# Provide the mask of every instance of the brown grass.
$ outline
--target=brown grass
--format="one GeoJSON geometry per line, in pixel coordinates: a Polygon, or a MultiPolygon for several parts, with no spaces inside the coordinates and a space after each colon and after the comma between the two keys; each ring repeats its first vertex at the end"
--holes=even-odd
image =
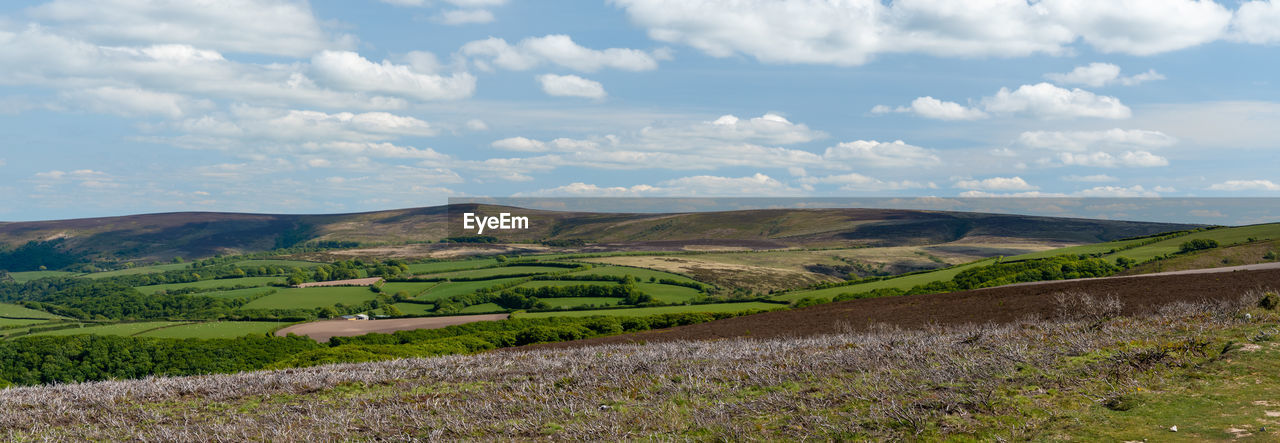
{"type": "Polygon", "coordinates": [[[389,333],[397,331],[424,329],[436,329],[456,325],[484,321],[506,320],[510,314],[488,314],[486,315],[474,315],[439,317],[386,319],[380,320],[332,320],[303,323],[278,330],[275,335],[283,337],[292,334],[307,336],[319,342],[328,342],[330,338],[337,336],[341,337],[362,335],[370,333],[389,333]]]}

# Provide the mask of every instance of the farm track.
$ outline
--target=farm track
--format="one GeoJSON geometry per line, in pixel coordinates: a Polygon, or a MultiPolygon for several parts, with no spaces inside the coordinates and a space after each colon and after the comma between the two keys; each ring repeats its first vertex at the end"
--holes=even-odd
{"type": "Polygon", "coordinates": [[[1280,267],[1268,266],[1261,269],[1218,268],[1210,272],[1178,272],[1081,280],[1058,281],[1029,285],[1014,285],[948,293],[913,295],[843,301],[792,310],[771,312],[673,328],[567,342],[534,345],[513,349],[548,348],[570,348],[604,344],[722,339],[736,337],[768,338],[818,335],[865,330],[881,325],[913,329],[934,325],[956,325],[976,323],[1008,323],[1026,317],[1046,319],[1054,316],[1056,293],[1081,292],[1096,296],[1114,296],[1122,302],[1125,315],[1145,314],[1170,303],[1206,300],[1232,300],[1253,289],[1280,289],[1280,267]]]}

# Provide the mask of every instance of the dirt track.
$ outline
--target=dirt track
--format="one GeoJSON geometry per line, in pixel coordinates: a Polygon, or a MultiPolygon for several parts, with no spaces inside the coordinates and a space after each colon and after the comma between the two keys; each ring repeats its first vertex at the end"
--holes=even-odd
{"type": "Polygon", "coordinates": [[[305,335],[319,342],[328,342],[330,338],[337,336],[354,336],[372,333],[388,333],[405,330],[424,329],[435,329],[450,326],[481,321],[505,320],[509,314],[489,314],[487,315],[466,315],[443,317],[408,318],[377,320],[330,320],[304,323],[288,327],[278,331],[274,334],[281,337],[290,334],[305,335]]]}
{"type": "Polygon", "coordinates": [[[814,335],[869,328],[877,323],[916,329],[931,324],[946,325],[993,322],[1007,322],[1028,316],[1047,318],[1054,314],[1054,294],[1069,291],[1079,291],[1098,296],[1113,295],[1123,302],[1126,315],[1150,312],[1156,307],[1178,301],[1194,301],[1204,299],[1234,299],[1253,289],[1280,289],[1280,268],[1199,274],[1175,273],[1167,275],[1145,275],[1116,278],[1064,281],[1022,286],[1009,286],[960,292],[854,300],[735,318],[675,328],[569,342],[540,345],[535,347],[576,347],[596,344],[685,340],[702,340],[745,336],[765,338],[773,337],[814,335]]]}

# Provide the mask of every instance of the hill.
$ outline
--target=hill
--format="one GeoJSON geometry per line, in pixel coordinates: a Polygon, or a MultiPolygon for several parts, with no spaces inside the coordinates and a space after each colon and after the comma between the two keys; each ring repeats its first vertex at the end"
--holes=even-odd
{"type": "MultiPolygon", "coordinates": [[[[570,240],[603,248],[677,249],[696,245],[756,249],[937,244],[959,240],[1019,239],[1068,244],[1092,243],[1189,228],[1190,225],[954,212],[868,209],[776,209],[699,213],[637,214],[536,211],[511,208],[534,220],[529,229],[506,236],[505,241],[531,243],[552,240],[570,240]]],[[[336,242],[378,245],[436,242],[449,236],[449,215],[479,209],[501,209],[474,205],[455,205],[348,214],[294,215],[187,212],[49,221],[0,223],[0,263],[10,258],[0,269],[31,271],[42,265],[55,270],[78,260],[162,262],[176,257],[199,258],[222,254],[241,254],[322,242],[336,242]]]]}

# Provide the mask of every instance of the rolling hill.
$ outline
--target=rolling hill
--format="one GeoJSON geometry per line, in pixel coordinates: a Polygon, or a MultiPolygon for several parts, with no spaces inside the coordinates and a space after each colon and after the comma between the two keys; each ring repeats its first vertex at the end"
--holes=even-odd
{"type": "Polygon", "coordinates": [[[962,239],[1022,239],[1073,244],[1098,242],[1189,228],[1191,225],[953,212],[869,209],[780,209],[691,213],[649,214],[560,212],[466,205],[454,205],[347,214],[295,215],[189,212],[48,221],[0,223],[0,249],[11,252],[32,241],[80,259],[122,261],[162,261],[175,257],[198,258],[221,254],[247,253],[322,241],[391,244],[436,242],[449,236],[449,218],[470,210],[511,210],[532,218],[530,229],[503,237],[506,242],[534,242],[550,240],[579,240],[593,244],[637,245],[658,248],[699,244],[764,249],[792,247],[883,246],[944,243],[962,239]]]}

